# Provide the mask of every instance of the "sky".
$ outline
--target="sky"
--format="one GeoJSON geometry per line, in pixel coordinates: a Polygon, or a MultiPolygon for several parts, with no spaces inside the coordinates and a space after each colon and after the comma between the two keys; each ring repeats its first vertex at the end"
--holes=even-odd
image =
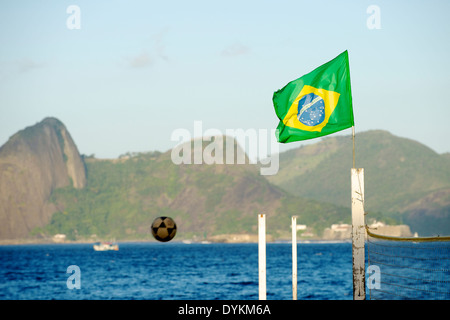
{"type": "MultiPolygon", "coordinates": [[[[439,153],[450,152],[450,104],[444,97],[450,86],[450,23],[448,17],[450,1],[380,1],[376,0],[276,1],[259,0],[255,1],[136,1],[89,1],[73,0],[19,1],[5,0],[0,3],[0,145],[4,144],[13,134],[50,116],[60,119],[69,131],[81,154],[94,155],[98,158],[115,158],[128,152],[168,151],[179,142],[171,140],[172,132],[181,128],[194,133],[194,121],[201,121],[203,130],[214,128],[224,133],[228,129],[274,130],[278,123],[272,102],[273,93],[348,49],[356,133],[380,128],[395,135],[419,141],[439,153]]],[[[296,142],[279,146],[281,151],[318,141],[296,142]]],[[[350,135],[350,128],[333,135],[350,135]]]]}

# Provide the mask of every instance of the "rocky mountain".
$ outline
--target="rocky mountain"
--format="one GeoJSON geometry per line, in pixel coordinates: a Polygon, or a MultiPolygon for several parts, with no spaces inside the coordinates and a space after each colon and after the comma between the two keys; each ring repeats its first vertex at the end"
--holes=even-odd
{"type": "MultiPolygon", "coordinates": [[[[252,237],[257,234],[257,215],[264,212],[267,216],[267,234],[275,239],[290,238],[290,220],[292,215],[298,215],[297,222],[308,226],[307,233],[320,237],[333,224],[350,223],[350,170],[352,163],[352,137],[327,137],[316,143],[280,154],[280,171],[275,176],[262,176],[257,165],[247,164],[215,164],[173,163],[171,150],[165,152],[127,153],[117,159],[105,160],[80,155],[66,127],[56,118],[46,118],[41,122],[16,133],[0,150],[0,239],[22,239],[27,237],[49,239],[56,234],[65,234],[68,240],[108,239],[125,240],[151,240],[150,225],[157,216],[170,216],[175,219],[178,228],[177,239],[202,239],[222,238],[227,234],[252,237]]],[[[441,155],[414,141],[394,136],[384,130],[359,133],[356,138],[356,166],[365,168],[365,185],[367,217],[390,223],[406,223],[419,235],[450,234],[450,156],[441,155]]],[[[209,158],[221,154],[226,159],[226,149],[212,151],[207,142],[200,145],[202,154],[209,148],[209,158]]],[[[199,145],[190,140],[191,160],[199,145]]],[[[238,144],[234,141],[234,156],[240,153],[238,144]]]]}
{"type": "MultiPolygon", "coordinates": [[[[410,225],[412,231],[422,235],[450,234],[450,159],[448,154],[441,155],[416,141],[395,136],[385,131],[375,130],[356,134],[356,167],[364,168],[365,182],[365,209],[369,212],[381,212],[385,216],[393,217],[398,221],[410,225]]],[[[290,150],[280,154],[280,169],[278,175],[268,176],[269,181],[290,192],[295,195],[348,207],[350,206],[350,169],[352,165],[352,136],[325,137],[317,143],[290,150]]]]}
{"type": "Polygon", "coordinates": [[[28,236],[30,231],[37,227],[42,227],[48,224],[53,214],[57,209],[54,203],[48,202],[53,190],[67,186],[80,189],[86,186],[86,174],[85,167],[75,144],[65,126],[56,118],[46,118],[41,122],[18,132],[9,139],[0,149],[0,239],[7,239],[24,238],[28,236]]]}

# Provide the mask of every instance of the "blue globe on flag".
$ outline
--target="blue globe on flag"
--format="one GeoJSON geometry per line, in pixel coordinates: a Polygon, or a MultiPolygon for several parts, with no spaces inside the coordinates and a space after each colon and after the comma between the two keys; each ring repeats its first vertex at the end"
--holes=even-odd
{"type": "Polygon", "coordinates": [[[315,126],[320,124],[324,121],[325,117],[325,108],[324,101],[321,97],[314,94],[314,93],[310,93],[300,98],[298,105],[298,112],[297,117],[299,121],[303,124],[307,126],[315,126]]]}

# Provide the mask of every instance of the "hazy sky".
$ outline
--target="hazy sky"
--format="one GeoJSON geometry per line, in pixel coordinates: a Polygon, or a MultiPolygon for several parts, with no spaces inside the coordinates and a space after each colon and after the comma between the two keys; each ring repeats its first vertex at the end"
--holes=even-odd
{"type": "MultiPolygon", "coordinates": [[[[272,104],[272,93],[291,81],[332,59],[345,50],[349,53],[356,132],[380,129],[424,143],[439,153],[450,152],[450,104],[446,99],[450,86],[450,1],[335,1],[232,1],[85,1],[75,0],[19,1],[5,0],[0,2],[0,146],[16,132],[49,116],[57,117],[66,125],[81,153],[103,158],[113,158],[127,152],[165,151],[176,145],[170,136],[177,127],[193,131],[194,120],[203,121],[203,129],[275,129],[278,123],[272,104]],[[69,5],[77,5],[81,16],[74,20],[73,12],[67,13],[69,5]],[[367,19],[372,23],[379,20],[381,29],[369,29],[367,19]],[[367,12],[370,5],[377,5],[379,16],[372,11],[367,12]],[[69,29],[67,19],[70,25],[79,22],[80,29],[69,29]]],[[[301,146],[301,141],[282,146],[281,150],[301,146]]],[[[351,134],[351,128],[337,134],[351,134]]]]}

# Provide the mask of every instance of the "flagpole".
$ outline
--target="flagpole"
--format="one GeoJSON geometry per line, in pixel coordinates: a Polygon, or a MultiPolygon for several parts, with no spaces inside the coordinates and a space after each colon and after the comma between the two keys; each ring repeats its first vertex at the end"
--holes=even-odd
{"type": "Polygon", "coordinates": [[[353,148],[353,168],[357,168],[355,166],[355,128],[356,127],[352,126],[352,132],[353,148]]]}

